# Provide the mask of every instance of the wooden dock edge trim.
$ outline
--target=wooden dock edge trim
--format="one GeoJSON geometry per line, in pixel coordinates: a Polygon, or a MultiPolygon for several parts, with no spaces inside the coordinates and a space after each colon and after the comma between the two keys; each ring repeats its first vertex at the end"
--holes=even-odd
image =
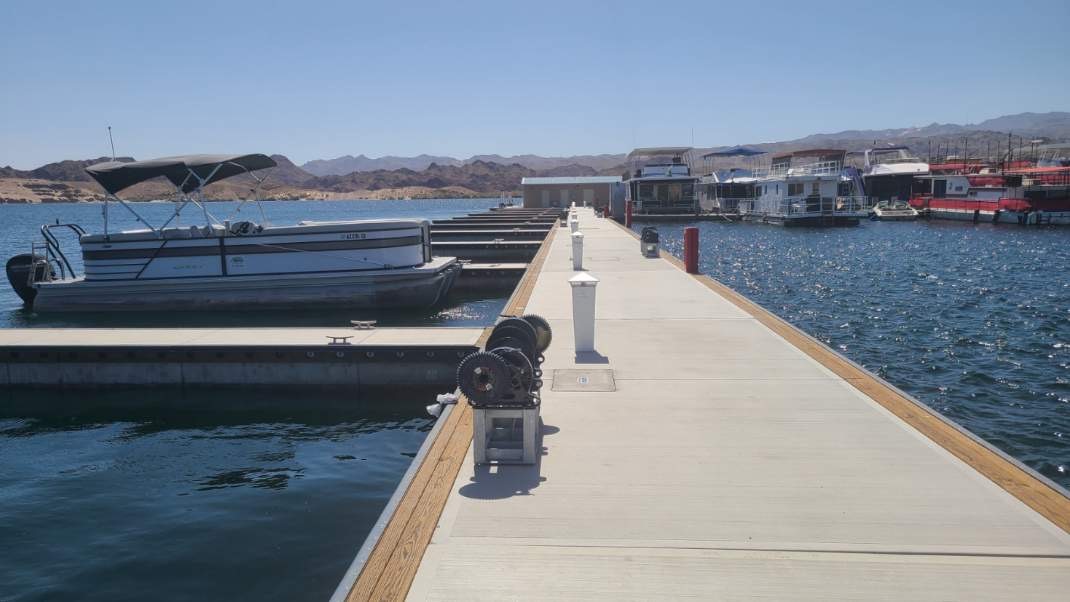
{"type": "MultiPolygon", "coordinates": [[[[961,460],[1064,531],[1070,534],[1070,493],[1005,453],[891,384],[878,377],[801,330],[724,284],[706,275],[690,275],[695,279],[723,297],[840,377],[935,443],[961,460]]],[[[684,262],[663,249],[660,256],[683,271],[684,262]]],[[[616,225],[638,239],[638,234],[612,219],[616,225]]]]}
{"type": "MultiPolygon", "coordinates": [[[[402,600],[407,594],[441,514],[472,439],[471,409],[463,395],[445,421],[379,537],[344,599],[348,601],[379,600],[402,600]]],[[[554,227],[549,232],[503,309],[503,315],[519,315],[524,312],[558,228],[554,227]]],[[[492,329],[487,327],[478,341],[479,348],[484,345],[492,329]]]]}

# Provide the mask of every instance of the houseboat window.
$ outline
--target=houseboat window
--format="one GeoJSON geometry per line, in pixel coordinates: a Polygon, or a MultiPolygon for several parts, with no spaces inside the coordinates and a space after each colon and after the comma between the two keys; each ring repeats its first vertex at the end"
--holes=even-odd
{"type": "Polygon", "coordinates": [[[818,182],[813,182],[811,188],[811,196],[820,196],[820,183],[818,182]]]}
{"type": "Polygon", "coordinates": [[[851,182],[840,182],[838,186],[838,196],[851,196],[851,182]]]}
{"type": "Polygon", "coordinates": [[[761,196],[763,193],[763,187],[761,186],[756,186],[755,188],[755,192],[756,196],[761,196]]]}
{"type": "Polygon", "coordinates": [[[788,196],[801,196],[803,193],[803,183],[788,183],[788,196]]]}
{"type": "Polygon", "coordinates": [[[779,194],[779,184],[777,184],[775,188],[775,191],[778,196],[779,194]]]}
{"type": "Polygon", "coordinates": [[[651,199],[654,197],[653,184],[643,184],[639,186],[639,199],[644,200],[651,199]]]}

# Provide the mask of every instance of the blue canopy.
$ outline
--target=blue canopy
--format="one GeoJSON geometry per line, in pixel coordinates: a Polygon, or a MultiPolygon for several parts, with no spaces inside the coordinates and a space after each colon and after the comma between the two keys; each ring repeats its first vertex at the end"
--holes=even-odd
{"type": "Polygon", "coordinates": [[[741,146],[737,146],[725,150],[712,152],[703,155],[703,158],[716,157],[745,156],[751,156],[765,154],[765,151],[757,150],[741,146]]]}

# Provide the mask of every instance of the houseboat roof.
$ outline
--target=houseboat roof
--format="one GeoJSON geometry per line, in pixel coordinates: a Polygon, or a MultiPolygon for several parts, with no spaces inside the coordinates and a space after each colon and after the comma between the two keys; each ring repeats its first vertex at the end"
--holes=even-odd
{"type": "Polygon", "coordinates": [[[815,156],[819,156],[836,154],[841,155],[846,155],[846,151],[842,149],[806,149],[804,150],[791,151],[775,155],[771,158],[774,160],[796,157],[815,156]]]}
{"type": "Polygon", "coordinates": [[[196,154],[129,162],[109,161],[88,166],[84,170],[108,192],[113,195],[124,189],[144,181],[163,176],[184,193],[188,193],[202,186],[237,175],[276,166],[276,162],[265,154],[226,155],[196,154]]]}
{"type": "Polygon", "coordinates": [[[629,153],[628,158],[631,159],[635,157],[646,156],[671,155],[683,155],[693,150],[693,147],[648,147],[646,148],[637,148],[629,153]]]}

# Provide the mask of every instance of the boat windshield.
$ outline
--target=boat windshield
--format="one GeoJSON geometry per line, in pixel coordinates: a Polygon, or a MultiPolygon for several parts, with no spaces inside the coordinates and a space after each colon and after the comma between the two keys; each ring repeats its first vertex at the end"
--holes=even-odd
{"type": "Polygon", "coordinates": [[[920,159],[912,155],[905,149],[883,149],[881,150],[875,150],[871,151],[870,160],[871,164],[882,164],[911,163],[920,162],[920,159]]]}

